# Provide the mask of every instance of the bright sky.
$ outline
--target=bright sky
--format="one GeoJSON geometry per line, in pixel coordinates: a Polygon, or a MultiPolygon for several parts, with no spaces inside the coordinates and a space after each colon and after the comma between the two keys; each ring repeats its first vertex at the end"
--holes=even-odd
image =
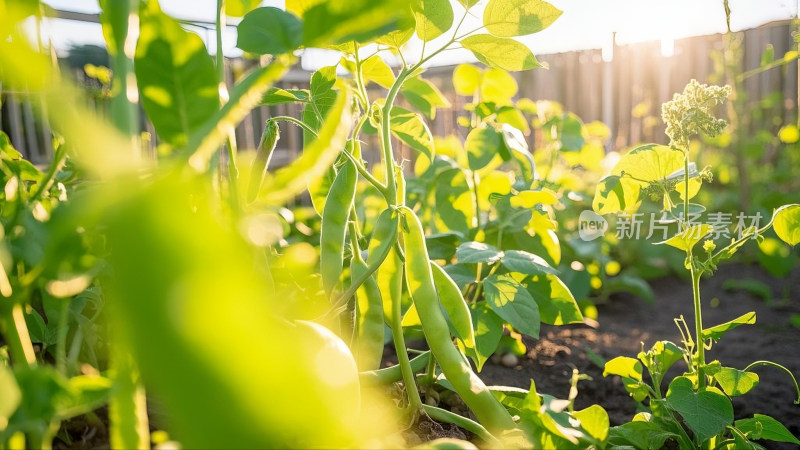
{"type": "MultiPolygon", "coordinates": [[[[722,0],[548,0],[565,12],[551,27],[539,33],[520,38],[537,55],[608,46],[612,32],[617,32],[617,43],[622,44],[652,40],[668,40],[692,36],[724,32],[726,27],[722,0]]],[[[730,0],[732,29],[737,30],[752,28],[771,21],[791,18],[797,15],[799,0],[730,0]]],[[[54,19],[47,27],[59,52],[74,44],[89,43],[103,45],[99,25],[54,19]]],[[[216,0],[161,0],[162,9],[179,19],[213,21],[216,0]]],[[[94,13],[99,12],[97,0],[45,0],[48,4],[57,9],[94,13]]],[[[316,51],[304,57],[303,67],[310,68],[336,63],[338,56],[324,52],[316,51]]],[[[474,60],[469,52],[457,50],[442,55],[432,64],[448,64],[474,60]]],[[[482,0],[469,12],[475,16],[466,20],[461,30],[476,29],[487,0],[482,0]]],[[[231,28],[224,34],[223,45],[224,52],[232,56],[240,53],[235,47],[235,31],[231,28]]],[[[206,42],[210,53],[216,53],[213,30],[195,29],[206,42]]],[[[265,0],[261,3],[266,6],[283,6],[283,0],[265,0]]],[[[456,17],[463,13],[461,6],[453,0],[456,17]]],[[[420,45],[411,44],[410,54],[418,54],[420,45]]],[[[435,48],[435,42],[428,48],[435,48]]]]}

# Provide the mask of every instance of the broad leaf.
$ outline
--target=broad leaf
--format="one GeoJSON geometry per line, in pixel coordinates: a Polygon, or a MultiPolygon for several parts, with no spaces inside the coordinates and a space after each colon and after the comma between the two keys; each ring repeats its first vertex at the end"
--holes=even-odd
{"type": "Polygon", "coordinates": [[[237,47],[246,52],[262,55],[268,54],[272,55],[292,52],[302,44],[303,23],[295,16],[275,7],[262,7],[249,12],[242,20],[237,27],[237,47]]]}
{"type": "Polygon", "coordinates": [[[398,107],[393,107],[390,116],[390,130],[395,136],[416,151],[424,155],[431,161],[434,156],[434,147],[432,134],[422,118],[417,113],[398,107]]]}
{"type": "Polygon", "coordinates": [[[638,449],[660,449],[668,439],[678,437],[673,433],[665,430],[657,424],[652,422],[638,421],[633,421],[610,429],[608,443],[615,447],[623,448],[626,446],[638,449]]]}
{"type": "Polygon", "coordinates": [[[605,365],[603,376],[613,375],[617,375],[625,378],[629,378],[640,382],[642,379],[643,368],[641,363],[637,360],[633,358],[620,356],[608,361],[605,365]]]}
{"type": "Polygon", "coordinates": [[[379,2],[370,0],[326,1],[286,0],[287,10],[301,16],[303,20],[303,42],[306,47],[323,46],[330,44],[337,44],[348,43],[352,41],[365,42],[377,37],[386,35],[395,30],[403,30],[414,24],[414,18],[406,0],[383,0],[379,2]],[[308,8],[304,3],[311,4],[308,8]]]}
{"type": "Polygon", "coordinates": [[[479,61],[491,67],[511,71],[520,71],[543,67],[537,60],[528,47],[521,43],[511,39],[497,37],[486,34],[477,34],[462,39],[461,43],[463,47],[471,51],[479,61]]]}
{"type": "Polygon", "coordinates": [[[723,367],[712,376],[719,382],[719,385],[728,396],[739,396],[745,394],[757,386],[759,382],[759,378],[758,374],[751,372],[743,371],[733,368],[727,367],[723,367]]]}
{"type": "Polygon", "coordinates": [[[800,243],[800,205],[796,204],[785,205],[777,209],[773,215],[773,227],[777,235],[786,243],[793,246],[800,243]]]}
{"type": "Polygon", "coordinates": [[[529,209],[534,208],[537,204],[550,205],[558,203],[558,200],[552,191],[546,190],[539,191],[525,190],[510,198],[510,203],[511,207],[529,209]]]}
{"type": "Polygon", "coordinates": [[[639,198],[640,190],[640,184],[627,177],[621,177],[618,175],[609,175],[601,180],[597,186],[595,195],[592,206],[594,211],[600,214],[605,214],[614,213],[622,211],[632,213],[636,211],[640,202],[639,198]]]}
{"type": "Polygon", "coordinates": [[[3,400],[0,404],[0,432],[4,430],[9,419],[17,408],[21,401],[21,393],[14,376],[13,372],[7,367],[0,365],[0,396],[3,400]]]}
{"type": "Polygon", "coordinates": [[[655,297],[652,289],[646,280],[635,276],[625,275],[620,275],[606,279],[603,284],[603,288],[609,293],[624,292],[629,292],[641,298],[649,303],[654,303],[655,297]]]}
{"type": "Polygon", "coordinates": [[[484,263],[493,264],[502,258],[503,253],[493,246],[479,242],[472,241],[461,244],[458,248],[456,254],[457,259],[460,264],[479,263],[484,263]]]}
{"type": "Polygon", "coordinates": [[[550,26],[563,12],[544,0],[490,0],[484,12],[483,22],[488,31],[498,37],[508,37],[521,36],[536,33],[550,26]]]}
{"type": "Polygon", "coordinates": [[[756,322],[756,312],[749,312],[737,318],[725,323],[713,327],[707,328],[702,331],[703,340],[711,339],[717,341],[723,337],[727,332],[741,325],[752,324],[756,322]]]}
{"type": "Polygon", "coordinates": [[[481,101],[486,102],[494,103],[498,105],[509,105],[513,96],[517,94],[518,88],[517,82],[513,76],[504,70],[494,68],[490,68],[484,72],[481,78],[480,91],[480,95],[481,101]]]}
{"type": "Polygon", "coordinates": [[[528,252],[517,250],[509,250],[503,253],[501,260],[502,265],[512,272],[516,272],[527,275],[540,275],[551,274],[556,275],[559,273],[557,269],[552,268],[543,258],[528,252]]]}
{"type": "Polygon", "coordinates": [[[698,441],[702,443],[722,431],[734,421],[733,408],[729,399],[721,391],[712,387],[701,389],[695,392],[692,381],[685,377],[677,377],[671,382],[666,395],[667,404],[681,415],[687,425],[692,429],[698,441]]]}
{"type": "Polygon", "coordinates": [[[592,437],[600,442],[604,442],[608,436],[610,423],[608,413],[599,405],[593,405],[583,410],[573,412],[573,414],[580,422],[581,427],[592,437]]]}
{"type": "Polygon", "coordinates": [[[501,145],[501,135],[493,128],[488,126],[471,130],[466,139],[465,144],[465,149],[467,153],[470,170],[475,171],[479,170],[486,166],[494,157],[498,152],[501,145]]]}
{"type": "Polygon", "coordinates": [[[584,318],[574,297],[569,289],[560,278],[552,274],[547,274],[527,278],[522,282],[537,304],[542,322],[553,325],[562,325],[572,323],[582,323],[584,318]]]}
{"type": "Polygon", "coordinates": [[[759,414],[754,414],[753,418],[737,420],[735,423],[736,428],[745,433],[752,433],[748,436],[753,439],[764,439],[779,442],[786,442],[800,445],[800,441],[778,421],[770,416],[759,414]]]}
{"type": "Polygon", "coordinates": [[[418,77],[406,80],[401,89],[401,93],[408,102],[430,119],[435,119],[436,108],[445,108],[450,107],[450,103],[444,96],[438,88],[429,81],[418,77]]]}
{"type": "Polygon", "coordinates": [[[538,305],[524,287],[510,275],[492,275],[483,281],[486,301],[495,313],[520,332],[535,338],[539,337],[540,319],[538,305]]]}
{"type": "Polygon", "coordinates": [[[140,16],[140,34],[136,49],[135,70],[143,106],[154,126],[159,137],[174,147],[181,147],[187,144],[190,133],[198,130],[218,111],[220,106],[218,84],[214,65],[200,37],[183,29],[178,22],[163,13],[153,4],[143,7],[140,16]]]}
{"type": "Polygon", "coordinates": [[[416,31],[417,35],[424,43],[432,40],[449,30],[453,23],[454,19],[454,15],[450,0],[413,0],[412,7],[416,21],[416,31]]]}
{"type": "Polygon", "coordinates": [[[385,88],[389,89],[396,79],[391,69],[381,56],[376,54],[363,61],[361,65],[362,75],[366,83],[372,81],[385,88]]]}
{"type": "Polygon", "coordinates": [[[473,353],[466,352],[475,361],[478,371],[481,371],[484,364],[497,348],[503,334],[503,321],[490,307],[486,302],[479,302],[471,307],[471,315],[474,329],[475,341],[475,349],[473,353]]]}
{"type": "Polygon", "coordinates": [[[451,260],[455,255],[456,249],[460,243],[463,237],[459,232],[450,231],[450,232],[437,233],[426,236],[426,244],[431,260],[451,260]]]}

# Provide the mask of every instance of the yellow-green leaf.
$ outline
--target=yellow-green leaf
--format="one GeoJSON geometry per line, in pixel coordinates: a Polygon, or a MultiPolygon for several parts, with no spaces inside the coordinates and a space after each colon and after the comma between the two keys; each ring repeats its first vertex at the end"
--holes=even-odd
{"type": "Polygon", "coordinates": [[[512,97],[518,92],[518,86],[516,81],[513,76],[506,71],[500,69],[490,68],[483,73],[480,89],[481,101],[495,103],[499,105],[510,104],[512,97]]]}
{"type": "Polygon", "coordinates": [[[490,0],[484,12],[483,22],[488,31],[492,34],[499,37],[510,37],[528,35],[538,32],[548,27],[561,16],[562,11],[545,1],[541,0],[490,0]]]}
{"type": "Polygon", "coordinates": [[[459,95],[472,96],[478,88],[481,83],[482,71],[478,68],[469,64],[460,64],[454,69],[453,76],[453,85],[455,90],[459,95]]]}
{"type": "Polygon", "coordinates": [[[487,34],[477,34],[462,39],[461,43],[463,47],[471,51],[478,60],[491,67],[511,71],[519,71],[542,67],[528,47],[521,43],[512,39],[498,37],[487,34]]]}
{"type": "Polygon", "coordinates": [[[389,89],[396,79],[391,69],[381,57],[376,54],[362,62],[362,75],[366,82],[372,81],[385,88],[389,89]]]}
{"type": "Polygon", "coordinates": [[[558,203],[558,200],[553,192],[549,190],[534,191],[532,190],[525,190],[514,196],[510,200],[511,207],[522,208],[533,208],[536,204],[550,205],[558,203]]]}
{"type": "Polygon", "coordinates": [[[713,226],[706,224],[697,224],[689,227],[682,232],[664,241],[656,243],[659,244],[666,244],[684,251],[688,253],[695,245],[713,230],[713,226]]]}
{"type": "Polygon", "coordinates": [[[641,381],[643,369],[642,364],[637,360],[633,358],[620,356],[608,361],[605,365],[603,376],[616,375],[627,378],[630,378],[637,381],[641,381]]]}
{"type": "Polygon", "coordinates": [[[793,246],[800,243],[800,205],[795,204],[781,206],[773,215],[773,227],[777,235],[785,242],[793,246]]]}
{"type": "Polygon", "coordinates": [[[412,8],[416,21],[416,31],[419,38],[424,42],[430,41],[441,35],[448,30],[452,26],[454,18],[453,10],[449,0],[417,0],[412,4],[412,8]]]}

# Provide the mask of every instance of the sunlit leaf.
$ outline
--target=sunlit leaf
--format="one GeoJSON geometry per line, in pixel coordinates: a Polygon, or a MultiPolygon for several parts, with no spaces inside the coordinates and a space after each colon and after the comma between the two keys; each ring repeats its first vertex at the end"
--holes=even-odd
{"type": "Polygon", "coordinates": [[[769,416],[760,414],[754,414],[753,418],[737,420],[734,426],[744,433],[751,433],[752,439],[764,439],[779,442],[786,442],[800,445],[800,440],[796,437],[779,422],[775,419],[769,416]]]}
{"type": "Polygon", "coordinates": [[[286,2],[287,10],[301,16],[303,20],[303,44],[308,47],[347,43],[353,41],[365,43],[374,38],[385,35],[395,30],[404,30],[415,22],[406,0],[385,0],[378,2],[370,0],[327,1],[289,0],[286,2]]]}
{"type": "Polygon", "coordinates": [[[143,106],[154,126],[159,137],[174,147],[181,147],[187,144],[190,134],[200,129],[219,109],[219,89],[214,65],[200,37],[183,29],[178,22],[160,11],[153,1],[151,6],[143,7],[140,16],[140,34],[136,49],[135,70],[143,106]]]}
{"type": "Polygon", "coordinates": [[[225,14],[231,17],[242,17],[252,10],[256,8],[261,4],[261,0],[225,0],[225,14]]]}
{"type": "Polygon", "coordinates": [[[373,55],[362,62],[361,66],[362,70],[362,75],[367,82],[372,81],[385,88],[390,88],[395,79],[394,75],[391,69],[379,55],[373,55]]]}
{"type": "Polygon", "coordinates": [[[786,243],[793,246],[800,243],[800,205],[794,204],[790,205],[785,205],[777,209],[773,215],[773,227],[777,235],[786,243]]]}
{"type": "Polygon", "coordinates": [[[563,12],[544,0],[490,0],[484,12],[483,22],[488,31],[497,37],[511,37],[532,34],[540,31],[550,26],[563,12]]]}
{"type": "Polygon", "coordinates": [[[539,204],[546,205],[552,205],[558,203],[558,200],[552,191],[548,190],[535,191],[531,190],[520,191],[517,195],[511,197],[510,202],[511,206],[517,208],[524,208],[529,209],[539,204]]]}
{"type": "Polygon", "coordinates": [[[462,39],[461,43],[463,47],[471,51],[479,61],[491,67],[511,71],[519,71],[542,67],[528,47],[521,43],[511,39],[497,37],[486,34],[477,34],[462,39]]]}
{"type": "Polygon", "coordinates": [[[518,86],[514,77],[504,70],[491,68],[483,72],[480,85],[480,95],[481,101],[494,103],[498,105],[505,105],[510,104],[512,97],[518,92],[518,86]]]}
{"type": "Polygon", "coordinates": [[[416,151],[424,155],[429,159],[433,159],[434,155],[433,137],[428,127],[422,118],[417,114],[411,111],[396,106],[392,108],[390,119],[390,129],[393,134],[416,151]]]}
{"type": "Polygon", "coordinates": [[[488,126],[471,130],[467,137],[464,145],[467,152],[470,170],[475,171],[484,168],[494,157],[498,152],[501,145],[501,135],[493,128],[488,126]]]}
{"type": "Polygon", "coordinates": [[[437,228],[441,230],[451,230],[460,232],[466,235],[474,225],[475,212],[475,198],[464,171],[456,167],[442,171],[436,178],[435,198],[436,202],[436,220],[437,228]]]}
{"type": "Polygon", "coordinates": [[[445,108],[450,107],[450,103],[444,96],[438,88],[429,81],[418,77],[407,79],[403,85],[400,92],[408,102],[427,117],[431,119],[435,118],[436,108],[445,108]]]}
{"type": "Polygon", "coordinates": [[[509,275],[495,275],[486,278],[483,282],[486,301],[495,313],[520,332],[535,338],[539,337],[540,319],[538,305],[527,290],[519,282],[509,275]]]}
{"type": "Polygon", "coordinates": [[[713,226],[706,224],[697,224],[689,227],[682,232],[664,241],[656,243],[659,244],[666,244],[687,252],[690,252],[695,245],[713,231],[713,226]]]}
{"type": "Polygon", "coordinates": [[[461,244],[456,251],[456,255],[457,259],[460,264],[483,263],[493,264],[502,258],[503,253],[493,246],[479,242],[472,241],[461,244]]]}
{"type": "Polygon", "coordinates": [[[453,87],[458,95],[472,96],[481,84],[482,71],[478,68],[469,64],[460,64],[453,70],[453,87]]]}
{"type": "Polygon", "coordinates": [[[475,361],[478,371],[481,371],[484,364],[497,348],[503,334],[503,321],[491,308],[486,302],[479,302],[471,306],[471,315],[473,323],[476,344],[474,354],[467,352],[475,361]]]}
{"type": "Polygon", "coordinates": [[[754,388],[759,384],[759,377],[756,373],[744,371],[728,367],[723,367],[713,375],[725,393],[729,396],[739,396],[745,394],[754,388]]]}
{"type": "Polygon", "coordinates": [[[607,362],[604,369],[603,376],[616,375],[626,378],[630,378],[637,381],[641,381],[642,379],[643,368],[640,362],[634,358],[619,356],[607,362]]]}
{"type": "Polygon", "coordinates": [[[601,442],[604,442],[608,436],[610,423],[608,413],[599,405],[593,405],[582,410],[576,411],[575,410],[574,415],[580,422],[581,427],[591,436],[601,442]]]}
{"type": "Polygon", "coordinates": [[[309,91],[304,89],[285,89],[274,87],[267,90],[262,99],[262,103],[265,105],[272,105],[299,102],[305,102],[309,100],[309,91]]]}
{"type": "Polygon", "coordinates": [[[553,325],[560,325],[583,322],[584,318],[579,306],[570,290],[559,277],[551,273],[529,277],[522,281],[526,288],[538,305],[542,322],[553,325]]]}
{"type": "Polygon", "coordinates": [[[453,23],[454,19],[454,15],[452,7],[449,0],[414,0],[412,7],[416,21],[416,31],[417,35],[424,43],[432,40],[449,30],[453,23]]]}
{"type": "Polygon", "coordinates": [[[715,341],[720,339],[729,331],[742,325],[753,324],[756,322],[756,312],[749,312],[737,318],[725,323],[705,329],[702,332],[703,339],[711,339],[715,341]]]}
{"type": "Polygon", "coordinates": [[[685,377],[677,377],[670,384],[666,397],[667,404],[681,415],[685,422],[694,433],[698,442],[704,442],[723,430],[734,421],[733,408],[729,399],[718,389],[711,387],[701,389],[695,392],[692,381],[685,377]]]}

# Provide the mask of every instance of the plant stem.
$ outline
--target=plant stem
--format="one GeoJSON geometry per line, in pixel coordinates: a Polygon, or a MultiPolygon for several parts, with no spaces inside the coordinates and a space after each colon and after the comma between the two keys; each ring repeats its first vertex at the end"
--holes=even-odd
{"type": "MultiPolygon", "coordinates": [[[[703,373],[703,367],[705,366],[704,343],[702,332],[703,328],[701,306],[699,288],[700,273],[692,265],[691,272],[693,292],[694,309],[695,315],[695,325],[697,352],[696,360],[698,379],[698,386],[703,389],[706,384],[705,377],[703,373]]],[[[691,259],[691,252],[688,257],[691,259]]]]}
{"type": "Polygon", "coordinates": [[[0,317],[0,322],[9,352],[16,367],[27,367],[36,365],[36,359],[33,347],[30,338],[24,316],[22,305],[16,303],[11,306],[10,310],[4,311],[0,317]]]}
{"type": "MultiPolygon", "coordinates": [[[[222,30],[226,25],[226,18],[224,13],[225,7],[225,0],[217,0],[216,11],[215,31],[216,43],[216,54],[215,56],[217,76],[219,85],[219,94],[222,106],[228,101],[228,96],[224,60],[224,54],[222,48],[222,30]]],[[[237,156],[237,145],[233,127],[228,126],[226,132],[226,145],[228,157],[227,166],[228,185],[230,198],[229,199],[233,212],[238,215],[239,209],[239,193],[238,186],[239,170],[236,162],[237,156]]]]}
{"type": "Polygon", "coordinates": [[[66,343],[68,331],[68,316],[70,299],[61,299],[61,303],[59,313],[59,318],[57,334],[56,351],[56,365],[59,372],[66,375],[67,373],[67,364],[66,343]]]}
{"type": "Polygon", "coordinates": [[[504,448],[499,440],[491,434],[488,430],[478,423],[467,418],[443,409],[428,405],[421,405],[425,412],[433,419],[444,422],[454,424],[474,434],[487,443],[490,448],[504,448]]]}
{"type": "MultiPolygon", "coordinates": [[[[409,410],[413,412],[421,410],[423,406],[412,367],[408,357],[403,333],[402,322],[401,298],[392,298],[392,306],[391,329],[393,341],[397,355],[400,368],[405,387],[408,395],[409,410]]],[[[434,356],[430,353],[430,360],[434,360],[434,356]]]]}
{"type": "Polygon", "coordinates": [[[685,143],[684,160],[684,219],[683,223],[684,229],[688,229],[689,213],[689,145],[688,141],[685,143]]]}

